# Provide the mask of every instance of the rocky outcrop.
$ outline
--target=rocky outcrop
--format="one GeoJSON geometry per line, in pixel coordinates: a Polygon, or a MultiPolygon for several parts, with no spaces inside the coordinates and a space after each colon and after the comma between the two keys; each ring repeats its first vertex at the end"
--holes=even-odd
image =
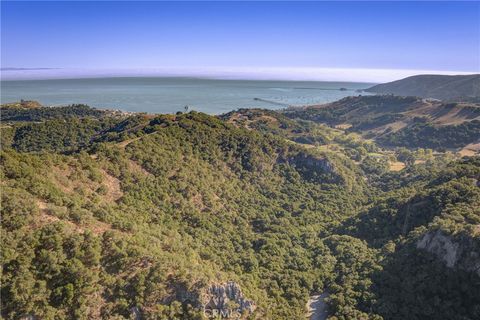
{"type": "Polygon", "coordinates": [[[310,297],[307,303],[307,318],[310,320],[326,320],[328,317],[328,313],[327,304],[325,300],[325,299],[329,297],[329,293],[326,291],[318,295],[314,295],[310,297]]]}
{"type": "Polygon", "coordinates": [[[218,317],[229,319],[239,319],[242,315],[253,313],[256,308],[255,302],[246,298],[243,294],[239,285],[232,281],[222,284],[213,284],[206,289],[201,299],[204,309],[206,317],[218,317]]]}
{"type": "Polygon", "coordinates": [[[296,155],[296,156],[289,159],[289,162],[297,166],[303,167],[307,167],[315,169],[316,168],[321,170],[327,173],[333,173],[335,172],[334,167],[330,161],[328,159],[324,158],[318,158],[311,155],[300,153],[296,155]]]}
{"type": "Polygon", "coordinates": [[[440,230],[428,232],[418,241],[416,245],[418,249],[423,249],[433,254],[443,261],[448,268],[457,268],[468,271],[475,272],[480,276],[480,250],[472,238],[455,238],[452,236],[446,234],[440,230]]]}
{"type": "Polygon", "coordinates": [[[304,153],[299,153],[295,155],[290,157],[285,161],[296,169],[304,179],[315,182],[327,182],[340,183],[344,182],[342,176],[338,172],[334,165],[328,158],[324,157],[319,157],[304,153]]]}
{"type": "Polygon", "coordinates": [[[424,249],[429,252],[435,255],[439,258],[445,262],[446,266],[450,268],[454,267],[456,263],[458,258],[457,256],[459,252],[459,244],[454,242],[453,242],[451,238],[445,235],[440,231],[432,233],[430,232],[424,235],[421,240],[417,244],[417,248],[424,249]]]}
{"type": "MultiPolygon", "coordinates": [[[[205,283],[199,282],[192,286],[189,286],[184,283],[174,283],[170,288],[173,294],[162,299],[163,300],[157,302],[162,305],[171,305],[174,301],[179,302],[184,305],[189,305],[198,311],[202,311],[206,319],[243,319],[254,312],[256,308],[255,302],[246,298],[243,294],[239,285],[236,282],[230,281],[229,282],[218,284],[212,284],[205,286],[205,283]]],[[[143,316],[145,310],[153,306],[138,306],[130,306],[130,319],[134,319],[139,320],[149,318],[143,316]]]]}

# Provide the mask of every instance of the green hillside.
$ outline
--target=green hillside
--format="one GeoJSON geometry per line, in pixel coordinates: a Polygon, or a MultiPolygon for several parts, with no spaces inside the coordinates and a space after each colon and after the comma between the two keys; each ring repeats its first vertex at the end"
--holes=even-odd
{"type": "Polygon", "coordinates": [[[309,106],[301,108],[289,108],[282,112],[285,116],[291,119],[303,120],[326,124],[332,127],[343,128],[350,132],[360,133],[366,138],[375,139],[378,144],[384,147],[430,148],[441,151],[448,149],[461,149],[471,143],[480,143],[480,105],[473,103],[461,103],[457,102],[447,103],[439,101],[427,100],[414,97],[406,97],[387,95],[377,95],[375,96],[366,96],[348,97],[332,103],[318,106],[309,106]]]}
{"type": "Polygon", "coordinates": [[[415,150],[384,150],[357,134],[273,112],[245,110],[217,117],[195,112],[173,115],[119,115],[82,107],[81,111],[45,109],[13,112],[1,125],[2,241],[2,317],[9,320],[29,315],[42,319],[119,319],[137,317],[144,319],[206,319],[205,307],[237,312],[234,317],[247,319],[305,319],[308,296],[328,291],[329,319],[478,319],[480,315],[480,275],[478,271],[480,251],[480,158],[459,159],[450,154],[433,155],[415,150]],[[398,172],[388,170],[388,161],[404,160],[408,167],[398,172]],[[220,305],[223,290],[234,293],[220,305]],[[444,253],[441,247],[446,243],[457,251],[444,253]]]}

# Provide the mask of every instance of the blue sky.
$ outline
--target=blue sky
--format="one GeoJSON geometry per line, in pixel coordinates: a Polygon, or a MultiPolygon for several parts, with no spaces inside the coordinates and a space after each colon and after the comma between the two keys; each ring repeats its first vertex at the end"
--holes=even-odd
{"type": "Polygon", "coordinates": [[[290,70],[312,68],[371,69],[393,69],[480,72],[480,2],[115,2],[111,1],[103,2],[22,2],[2,1],[1,24],[1,68],[10,67],[32,68],[36,67],[102,69],[135,68],[208,69],[253,70],[257,68],[282,68],[290,70]]]}

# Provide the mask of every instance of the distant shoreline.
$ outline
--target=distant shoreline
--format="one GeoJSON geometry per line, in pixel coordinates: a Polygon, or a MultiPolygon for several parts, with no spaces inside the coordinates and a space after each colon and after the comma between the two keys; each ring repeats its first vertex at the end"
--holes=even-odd
{"type": "Polygon", "coordinates": [[[298,106],[313,105],[336,101],[344,97],[359,94],[358,90],[366,89],[372,85],[366,83],[344,82],[265,80],[228,80],[179,77],[113,77],[109,78],[93,78],[34,80],[2,81],[1,102],[7,102],[25,100],[36,100],[45,105],[65,105],[73,101],[101,108],[110,108],[131,111],[162,113],[172,113],[183,109],[185,105],[189,105],[195,110],[211,114],[217,114],[229,111],[241,107],[262,107],[272,109],[293,105],[298,106]]]}
{"type": "MultiPolygon", "coordinates": [[[[153,76],[125,76],[121,75],[117,76],[112,75],[108,76],[101,75],[97,76],[64,77],[24,79],[16,78],[4,78],[2,74],[0,81],[3,82],[30,81],[47,81],[70,80],[100,80],[123,79],[155,79],[188,80],[211,81],[251,82],[279,82],[283,83],[287,82],[306,83],[322,83],[329,82],[327,83],[349,84],[347,83],[364,84],[370,86],[376,85],[381,83],[375,82],[348,81],[308,80],[299,80],[277,79],[262,79],[240,78],[229,78],[201,76],[179,76],[175,75],[153,76]]],[[[299,89],[317,89],[315,88],[296,88],[299,89]]],[[[330,88],[325,90],[331,90],[330,88]]]]}
{"type": "Polygon", "coordinates": [[[278,81],[306,81],[347,82],[377,84],[396,80],[414,75],[425,74],[464,75],[473,73],[462,71],[418,70],[396,69],[341,68],[307,67],[220,67],[174,67],[140,68],[123,69],[113,68],[49,68],[45,67],[35,68],[9,67],[1,70],[1,81],[22,80],[76,79],[83,78],[116,78],[121,77],[136,78],[143,77],[166,78],[190,78],[224,80],[278,81]]]}

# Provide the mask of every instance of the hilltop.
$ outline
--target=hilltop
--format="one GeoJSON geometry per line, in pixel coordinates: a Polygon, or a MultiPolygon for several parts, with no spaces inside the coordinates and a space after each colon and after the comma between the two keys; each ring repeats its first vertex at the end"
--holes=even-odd
{"type": "Polygon", "coordinates": [[[443,75],[419,75],[409,77],[399,80],[374,86],[365,90],[367,92],[386,94],[391,94],[403,96],[412,96],[452,101],[480,101],[480,74],[472,74],[470,75],[457,75],[453,76],[443,75]]]}
{"type": "Polygon", "coordinates": [[[476,144],[480,142],[480,105],[473,103],[446,102],[412,97],[405,97],[386,95],[348,97],[329,104],[299,108],[289,108],[282,112],[287,118],[304,120],[327,124],[332,127],[341,128],[362,134],[366,138],[374,139],[381,145],[385,147],[432,148],[437,150],[454,149],[461,149],[470,144],[476,144]]]}
{"type": "Polygon", "coordinates": [[[22,100],[19,102],[8,103],[2,104],[2,106],[1,107],[5,109],[11,109],[9,108],[16,109],[33,109],[42,107],[42,106],[38,101],[30,100],[22,100]]]}

